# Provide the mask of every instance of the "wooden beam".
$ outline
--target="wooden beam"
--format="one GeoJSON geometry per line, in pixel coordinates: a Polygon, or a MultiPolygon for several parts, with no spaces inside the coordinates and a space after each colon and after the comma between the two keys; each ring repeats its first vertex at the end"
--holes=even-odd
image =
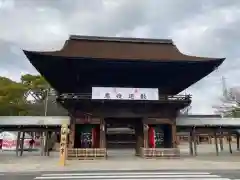
{"type": "Polygon", "coordinates": [[[175,121],[168,118],[146,118],[148,119],[144,119],[144,123],[151,124],[167,124],[171,125],[175,123],[172,121],[175,121]]]}

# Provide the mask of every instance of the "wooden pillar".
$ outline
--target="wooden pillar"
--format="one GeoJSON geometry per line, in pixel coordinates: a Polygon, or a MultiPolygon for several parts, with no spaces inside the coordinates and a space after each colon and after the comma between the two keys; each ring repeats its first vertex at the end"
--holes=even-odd
{"type": "Polygon", "coordinates": [[[44,143],[45,145],[44,140],[45,133],[44,132],[40,132],[40,145],[41,147],[40,152],[40,156],[44,156],[44,143]]]}
{"type": "Polygon", "coordinates": [[[229,151],[232,155],[233,151],[232,153],[231,139],[232,137],[230,136],[232,135],[231,132],[228,132],[228,139],[229,151]]]}
{"type": "Polygon", "coordinates": [[[51,143],[52,148],[51,146],[52,149],[53,148],[52,141],[53,141],[52,138],[51,134],[52,136],[52,132],[48,131],[47,133],[48,139],[47,137],[47,142],[48,146],[47,144],[47,150],[46,155],[49,156],[50,156],[50,150],[49,152],[50,146],[49,148],[50,141],[51,143]]]}
{"type": "Polygon", "coordinates": [[[194,151],[194,155],[197,156],[197,135],[195,127],[193,127],[192,135],[193,137],[194,151]]]}
{"type": "Polygon", "coordinates": [[[217,132],[215,129],[214,135],[214,139],[216,151],[216,155],[219,156],[219,148],[218,143],[217,132]]]}
{"type": "Polygon", "coordinates": [[[21,146],[21,151],[20,156],[23,156],[24,145],[25,133],[23,130],[22,134],[21,143],[20,148],[21,146]]]}
{"type": "Polygon", "coordinates": [[[104,118],[101,118],[100,121],[100,148],[106,148],[106,133],[105,122],[104,118]]]}
{"type": "Polygon", "coordinates": [[[49,150],[49,135],[48,131],[45,131],[44,144],[44,156],[48,156],[49,152],[48,154],[49,150]]]}
{"type": "Polygon", "coordinates": [[[19,151],[20,141],[21,135],[21,131],[18,131],[17,139],[16,146],[16,156],[19,156],[19,151]]]}
{"type": "Polygon", "coordinates": [[[139,136],[139,129],[138,124],[135,124],[135,136],[136,140],[135,149],[135,155],[138,156],[140,155],[139,148],[140,148],[139,145],[139,139],[140,141],[139,136]]]}
{"type": "Polygon", "coordinates": [[[177,135],[176,122],[175,121],[176,121],[175,119],[173,125],[172,123],[171,125],[172,129],[171,127],[172,133],[172,148],[177,148],[177,135]]]}
{"type": "Polygon", "coordinates": [[[210,135],[208,135],[208,144],[212,144],[212,136],[210,135]]]}
{"type": "Polygon", "coordinates": [[[178,146],[180,144],[181,136],[176,135],[176,146],[178,146]]]}
{"type": "Polygon", "coordinates": [[[240,149],[240,145],[239,141],[240,137],[239,133],[237,132],[236,136],[237,150],[238,152],[240,149]]]}
{"type": "Polygon", "coordinates": [[[148,148],[149,146],[148,132],[149,127],[148,126],[148,125],[144,123],[144,148],[148,148]]]}
{"type": "Polygon", "coordinates": [[[135,125],[136,142],[136,147],[135,152],[136,150],[136,156],[139,156],[141,151],[141,149],[144,145],[144,132],[143,123],[141,122],[137,122],[135,125]]]}
{"type": "Polygon", "coordinates": [[[71,118],[71,122],[70,120],[71,123],[70,125],[69,140],[69,148],[74,148],[75,136],[75,131],[76,123],[76,119],[75,118],[71,118]]]}
{"type": "Polygon", "coordinates": [[[189,152],[192,157],[193,155],[193,145],[192,140],[193,142],[192,132],[192,128],[189,133],[188,139],[189,143],[189,152]]]}
{"type": "Polygon", "coordinates": [[[223,151],[224,150],[223,141],[223,133],[221,129],[221,126],[220,128],[220,136],[219,136],[220,150],[223,151]]]}
{"type": "Polygon", "coordinates": [[[197,135],[197,144],[198,146],[201,142],[200,141],[201,138],[200,135],[197,135]]]}

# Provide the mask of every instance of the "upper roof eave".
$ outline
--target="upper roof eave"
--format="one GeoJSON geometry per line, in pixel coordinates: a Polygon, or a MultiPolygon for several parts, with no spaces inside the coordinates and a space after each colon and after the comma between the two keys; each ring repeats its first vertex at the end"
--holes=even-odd
{"type": "MultiPolygon", "coordinates": [[[[139,61],[157,62],[190,62],[207,61],[219,61],[220,64],[224,62],[223,61],[227,58],[210,58],[194,56],[188,56],[191,57],[193,59],[177,59],[179,60],[173,59],[129,59],[127,60],[125,58],[124,61],[139,61]]],[[[58,54],[59,51],[33,51],[25,50],[23,49],[24,54],[28,57],[28,56],[32,54],[32,55],[49,56],[57,57],[68,58],[73,58],[86,59],[86,58],[98,60],[106,60],[109,58],[105,58],[89,57],[73,57],[69,56],[61,55],[58,54]]],[[[117,58],[110,58],[109,60],[115,61],[118,60],[120,61],[124,59],[117,58]]],[[[187,56],[189,55],[185,55],[187,56]]]]}

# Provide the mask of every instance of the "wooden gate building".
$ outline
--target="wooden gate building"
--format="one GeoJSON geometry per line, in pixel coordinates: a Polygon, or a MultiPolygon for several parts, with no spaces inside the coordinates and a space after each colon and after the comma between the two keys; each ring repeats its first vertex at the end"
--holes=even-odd
{"type": "Polygon", "coordinates": [[[178,156],[179,152],[176,141],[176,118],[180,110],[190,105],[191,101],[191,95],[180,95],[178,94],[216,69],[224,60],[224,58],[207,58],[185,55],[180,52],[171,40],[106,37],[80,36],[72,35],[65,43],[61,50],[52,52],[43,52],[23,51],[34,67],[38,70],[58,93],[57,100],[63,107],[67,109],[71,118],[69,141],[69,153],[77,158],[96,157],[105,157],[109,139],[116,141],[113,136],[107,133],[107,129],[114,127],[127,127],[132,130],[133,134],[126,137],[134,141],[134,146],[136,151],[136,155],[144,157],[155,157],[178,156]]]}

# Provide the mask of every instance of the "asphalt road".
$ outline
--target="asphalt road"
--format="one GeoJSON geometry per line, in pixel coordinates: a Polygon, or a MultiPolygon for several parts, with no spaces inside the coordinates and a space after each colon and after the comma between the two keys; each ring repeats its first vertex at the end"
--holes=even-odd
{"type": "Polygon", "coordinates": [[[58,172],[41,172],[19,173],[10,173],[0,174],[0,179],[3,180],[58,180],[58,179],[62,180],[67,179],[71,180],[75,180],[79,179],[80,180],[84,179],[93,180],[107,179],[118,180],[135,180],[139,179],[154,180],[174,180],[172,179],[181,180],[197,180],[195,179],[202,180],[240,180],[240,170],[227,170],[215,171],[201,170],[197,171],[189,170],[190,171],[184,170],[177,170],[171,171],[173,170],[165,171],[167,170],[139,171],[129,171],[90,171],[58,172]]]}

